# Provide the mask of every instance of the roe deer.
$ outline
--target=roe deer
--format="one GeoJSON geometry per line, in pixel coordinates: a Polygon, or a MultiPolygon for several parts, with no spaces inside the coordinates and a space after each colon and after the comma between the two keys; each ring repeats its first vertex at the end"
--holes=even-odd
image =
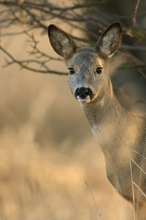
{"type": "MultiPolygon", "coordinates": [[[[71,91],[82,107],[89,122],[100,147],[104,154],[106,166],[106,171],[108,179],[122,196],[131,202],[134,201],[134,208],[139,207],[139,209],[145,205],[146,201],[146,145],[145,141],[146,135],[146,118],[145,114],[139,114],[126,109],[120,102],[114,91],[112,82],[108,73],[107,63],[109,58],[118,50],[121,40],[121,27],[119,23],[115,23],[109,26],[99,39],[95,48],[78,48],[76,44],[69,34],[68,34],[55,25],[49,25],[48,32],[50,42],[55,52],[64,58],[69,71],[69,75],[68,80],[71,91]]],[[[146,210],[145,212],[145,217],[142,217],[137,213],[138,219],[146,219],[146,210]]]]}

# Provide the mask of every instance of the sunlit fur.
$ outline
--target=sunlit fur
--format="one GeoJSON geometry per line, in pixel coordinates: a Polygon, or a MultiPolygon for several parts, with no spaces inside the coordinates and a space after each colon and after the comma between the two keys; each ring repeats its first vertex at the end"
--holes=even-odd
{"type": "MultiPolygon", "coordinates": [[[[115,23],[110,26],[103,34],[99,40],[95,48],[83,48],[77,49],[67,57],[63,56],[68,67],[74,68],[75,74],[69,76],[68,80],[71,91],[74,95],[77,88],[84,87],[90,88],[94,94],[93,99],[87,102],[82,101],[80,103],[90,124],[97,141],[103,152],[105,157],[107,177],[120,194],[129,201],[133,202],[137,213],[146,201],[146,177],[145,173],[146,167],[146,163],[144,157],[146,157],[146,146],[145,142],[146,134],[145,128],[146,124],[146,117],[129,111],[122,106],[114,93],[112,83],[108,72],[107,63],[108,59],[117,51],[121,40],[121,29],[119,24],[115,23]],[[103,68],[102,74],[98,75],[95,70],[98,66],[103,68]],[[133,151],[139,152],[134,155],[133,151]],[[136,210],[138,206],[139,210],[136,210]]],[[[64,48],[68,48],[67,51],[73,51],[72,45],[66,40],[67,43],[64,48]]],[[[54,43],[55,39],[50,41],[56,52],[57,42],[54,43]]],[[[144,220],[139,214],[136,214],[139,220],[144,220]]],[[[60,42],[63,46],[65,41],[63,40],[63,44],[60,42]]],[[[60,29],[58,31],[61,35],[60,29]]],[[[69,39],[69,37],[65,36],[69,39]]]]}

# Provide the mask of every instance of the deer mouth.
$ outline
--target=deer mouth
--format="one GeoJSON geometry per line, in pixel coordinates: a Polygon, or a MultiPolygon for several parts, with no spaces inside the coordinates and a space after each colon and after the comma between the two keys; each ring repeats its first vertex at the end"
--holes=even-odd
{"type": "Polygon", "coordinates": [[[83,87],[79,87],[81,88],[77,88],[75,92],[75,96],[77,100],[81,103],[87,103],[91,102],[92,99],[94,95],[93,94],[92,90],[89,88],[83,87]]]}
{"type": "Polygon", "coordinates": [[[91,102],[91,100],[90,96],[88,96],[85,98],[76,97],[79,102],[82,103],[87,103],[91,102]]]}

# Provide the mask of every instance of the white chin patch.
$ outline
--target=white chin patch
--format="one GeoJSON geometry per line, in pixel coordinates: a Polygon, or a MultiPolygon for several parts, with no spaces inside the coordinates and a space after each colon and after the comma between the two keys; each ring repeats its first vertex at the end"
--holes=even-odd
{"type": "Polygon", "coordinates": [[[91,101],[90,96],[88,96],[85,98],[84,99],[79,97],[78,95],[77,98],[78,102],[83,103],[89,103],[91,101]]]}

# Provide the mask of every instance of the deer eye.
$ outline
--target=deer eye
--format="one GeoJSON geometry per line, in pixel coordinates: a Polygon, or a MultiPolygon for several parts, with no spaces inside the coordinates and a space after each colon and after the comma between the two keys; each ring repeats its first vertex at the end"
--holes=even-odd
{"type": "Polygon", "coordinates": [[[103,69],[103,67],[97,67],[96,69],[96,73],[99,74],[101,74],[103,69]]]}
{"type": "Polygon", "coordinates": [[[75,72],[73,68],[68,68],[69,70],[69,74],[71,75],[75,74],[75,72]]]}

